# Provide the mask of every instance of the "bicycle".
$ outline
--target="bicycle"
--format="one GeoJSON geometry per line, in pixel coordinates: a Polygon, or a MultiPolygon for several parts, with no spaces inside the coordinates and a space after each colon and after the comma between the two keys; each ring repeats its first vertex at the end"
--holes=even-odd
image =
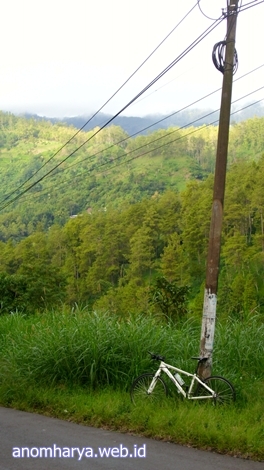
{"type": "Polygon", "coordinates": [[[233,385],[226,379],[220,376],[211,376],[203,380],[198,375],[198,369],[200,364],[208,359],[205,357],[191,357],[198,361],[196,369],[194,374],[187,372],[164,362],[166,358],[149,352],[151,359],[160,361],[160,365],[156,373],[145,373],[136,378],[132,384],[130,394],[132,402],[136,404],[143,399],[147,399],[154,402],[158,400],[162,400],[164,396],[168,396],[168,388],[161,376],[162,372],[166,374],[176,387],[178,392],[185,398],[191,400],[212,400],[213,404],[229,404],[235,401],[235,391],[233,385]],[[190,386],[186,385],[181,375],[191,378],[190,386]],[[170,371],[174,371],[174,376],[170,371]]]}

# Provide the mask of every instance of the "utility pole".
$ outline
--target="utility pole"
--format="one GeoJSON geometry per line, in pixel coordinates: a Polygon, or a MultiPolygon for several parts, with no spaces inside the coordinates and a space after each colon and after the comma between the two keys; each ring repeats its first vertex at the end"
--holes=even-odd
{"type": "Polygon", "coordinates": [[[198,373],[201,378],[205,378],[211,375],[214,336],[216,316],[217,293],[221,244],[221,236],[223,213],[226,173],[229,133],[233,75],[233,69],[235,49],[235,43],[238,0],[228,0],[227,17],[227,29],[222,91],[219,125],[217,148],[214,187],[212,210],[207,261],[202,324],[200,347],[200,357],[205,357],[208,359],[199,365],[198,373]]]}

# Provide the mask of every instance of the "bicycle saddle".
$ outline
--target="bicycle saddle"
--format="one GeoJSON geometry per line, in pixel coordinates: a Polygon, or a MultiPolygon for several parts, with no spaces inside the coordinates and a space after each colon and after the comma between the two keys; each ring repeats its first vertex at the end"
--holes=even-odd
{"type": "Polygon", "coordinates": [[[198,360],[199,362],[203,362],[207,360],[209,358],[207,357],[191,357],[191,359],[198,360]]]}

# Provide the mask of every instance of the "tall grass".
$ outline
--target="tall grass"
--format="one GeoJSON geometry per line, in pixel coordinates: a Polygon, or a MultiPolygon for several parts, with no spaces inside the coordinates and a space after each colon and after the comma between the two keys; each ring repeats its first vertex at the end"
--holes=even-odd
{"type": "MultiPolygon", "coordinates": [[[[17,381],[30,384],[49,385],[86,386],[94,389],[109,386],[116,389],[128,390],[133,379],[141,373],[157,367],[157,363],[152,364],[146,351],[152,351],[165,355],[167,361],[187,370],[194,371],[195,364],[190,357],[199,353],[200,323],[190,319],[177,324],[163,324],[149,316],[133,316],[122,320],[107,314],[90,313],[85,310],[74,312],[54,312],[26,317],[18,314],[0,317],[0,379],[2,383],[16,384],[17,381]]],[[[259,316],[243,321],[226,321],[217,325],[216,331],[213,373],[224,376],[233,382],[241,397],[249,399],[257,384],[262,385],[264,378],[264,325],[259,316]]]]}
{"type": "Polygon", "coordinates": [[[90,313],[85,310],[73,312],[50,312],[42,315],[24,316],[17,314],[0,317],[0,404],[30,411],[36,411],[80,423],[143,434],[152,437],[251,458],[264,459],[264,424],[263,411],[264,389],[264,325],[261,317],[256,316],[242,321],[226,321],[217,323],[216,331],[213,373],[225,376],[233,382],[239,398],[233,407],[211,407],[208,403],[181,401],[176,391],[159,408],[149,403],[135,407],[131,404],[128,393],[132,380],[139,374],[157,367],[157,363],[152,364],[146,351],[153,351],[165,355],[167,361],[191,372],[196,364],[189,358],[199,353],[200,331],[200,322],[190,319],[177,324],[163,324],[149,316],[132,316],[123,320],[106,314],[90,313]]]}

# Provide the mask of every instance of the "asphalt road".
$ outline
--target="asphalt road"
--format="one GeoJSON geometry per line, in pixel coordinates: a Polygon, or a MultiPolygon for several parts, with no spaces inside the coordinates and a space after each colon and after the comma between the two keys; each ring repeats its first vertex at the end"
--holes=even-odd
{"type": "Polygon", "coordinates": [[[250,461],[198,450],[164,442],[156,441],[150,439],[83,426],[60,420],[43,416],[0,407],[0,470],[49,470],[74,469],[113,470],[213,470],[263,470],[264,463],[250,461]],[[109,453],[108,458],[105,453],[109,453]]]}

